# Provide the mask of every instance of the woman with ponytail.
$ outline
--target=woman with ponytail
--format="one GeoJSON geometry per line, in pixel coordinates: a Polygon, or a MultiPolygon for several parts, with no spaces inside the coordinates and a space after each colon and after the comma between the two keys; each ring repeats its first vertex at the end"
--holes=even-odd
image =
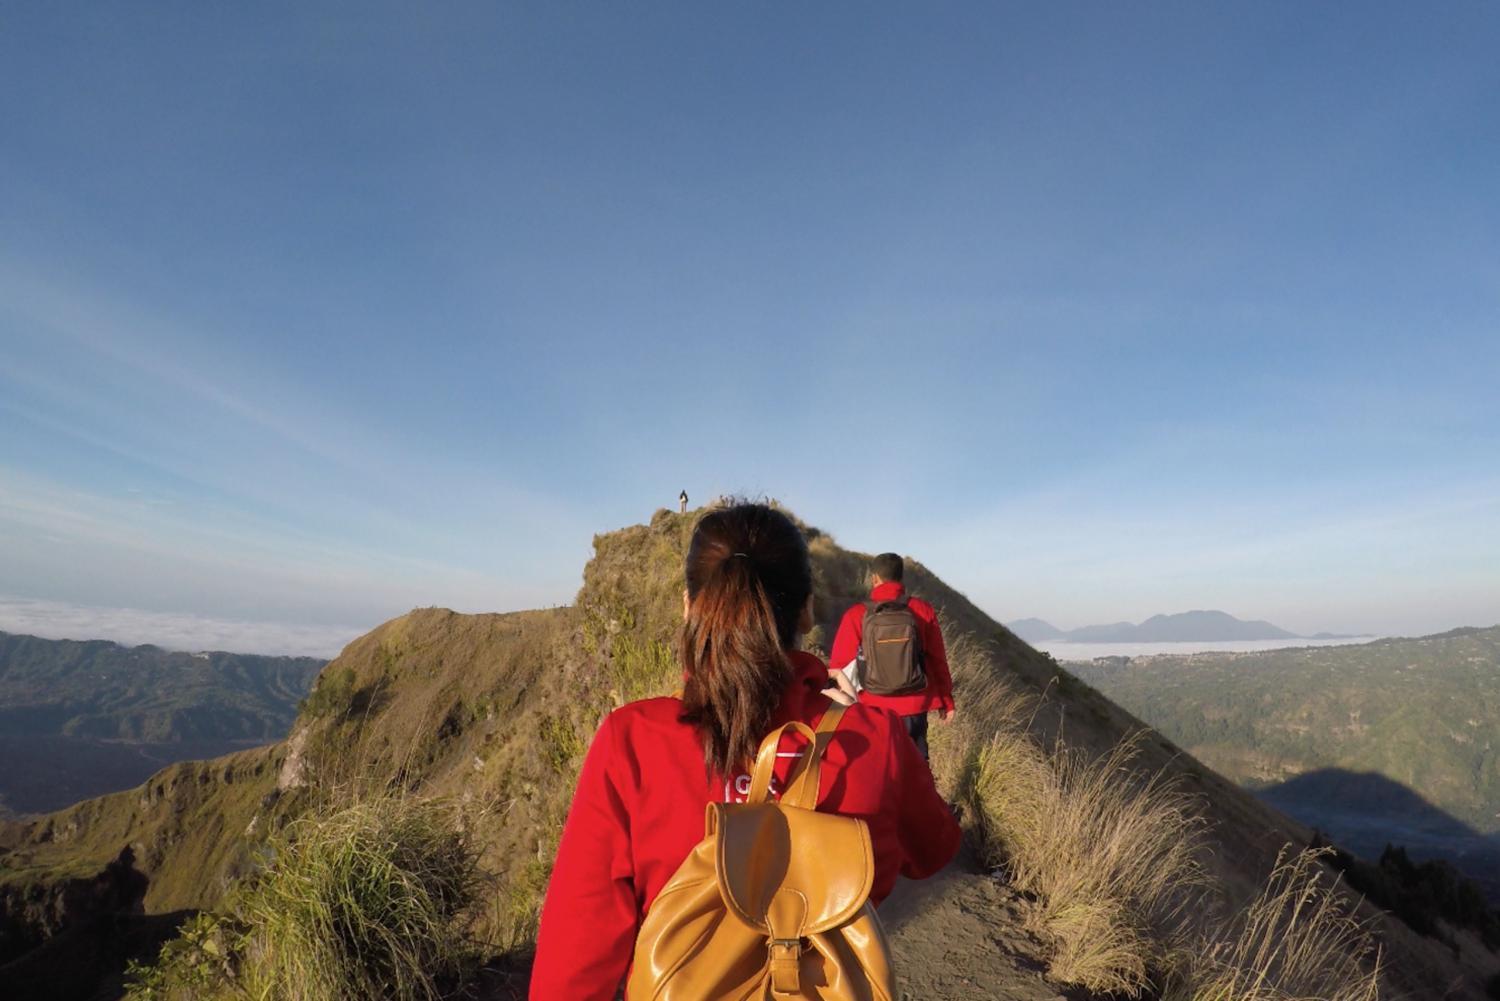
{"type": "MultiPolygon", "coordinates": [[[[826,665],[796,646],[812,625],[812,572],[805,539],[790,517],[766,505],[742,503],[708,512],[697,524],[685,563],[684,621],[680,651],[684,682],[681,695],[633,702],[606,716],[589,749],[562,837],[542,914],[531,984],[532,1001],[611,1001],[629,969],[637,931],[654,898],[702,837],[706,803],[742,801],[749,788],[748,768],[764,735],[794,719],[815,727],[829,706],[826,665]]],[[[870,898],[877,903],[890,894],[898,875],[925,879],[946,865],[959,848],[960,831],[900,719],[886,711],[856,704],[846,710],[824,752],[817,810],[859,817],[869,825],[876,872],[870,898]]],[[[795,736],[784,741],[773,789],[788,778],[800,750],[795,736]]]]}

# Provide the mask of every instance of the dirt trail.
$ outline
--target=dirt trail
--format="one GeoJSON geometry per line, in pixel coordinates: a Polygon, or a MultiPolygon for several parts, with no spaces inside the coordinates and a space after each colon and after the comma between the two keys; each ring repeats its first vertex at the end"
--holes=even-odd
{"type": "Polygon", "coordinates": [[[982,870],[967,847],[952,864],[932,879],[916,882],[903,879],[879,911],[890,937],[904,1001],[1064,1001],[1071,996],[1043,980],[1039,944],[1022,929],[1021,902],[1009,888],[982,870]]]}

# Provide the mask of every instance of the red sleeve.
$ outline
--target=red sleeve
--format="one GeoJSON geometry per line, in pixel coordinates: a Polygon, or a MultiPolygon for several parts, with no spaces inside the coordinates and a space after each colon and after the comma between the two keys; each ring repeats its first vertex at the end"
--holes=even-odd
{"type": "Polygon", "coordinates": [[[612,716],[605,719],[589,748],[560,842],[541,917],[530,987],[532,1001],[612,1001],[628,969],[637,932],[638,910],[631,857],[629,815],[621,794],[611,775],[612,766],[619,762],[617,729],[612,716]]]}
{"type": "Polygon", "coordinates": [[[904,728],[896,724],[896,717],[892,716],[892,774],[887,778],[899,792],[899,834],[903,852],[901,875],[914,879],[924,879],[936,873],[950,862],[957,853],[962,839],[962,831],[950,808],[937,791],[930,769],[904,728]]]}
{"type": "Polygon", "coordinates": [[[953,689],[951,675],[942,634],[936,611],[929,605],[924,620],[923,638],[924,668],[930,677],[932,691],[938,696],[942,710],[950,712],[954,710],[953,689]]]}
{"type": "Polygon", "coordinates": [[[843,669],[856,658],[860,640],[860,626],[862,622],[864,605],[858,604],[849,608],[844,614],[834,640],[828,663],[830,671],[843,669]]]}

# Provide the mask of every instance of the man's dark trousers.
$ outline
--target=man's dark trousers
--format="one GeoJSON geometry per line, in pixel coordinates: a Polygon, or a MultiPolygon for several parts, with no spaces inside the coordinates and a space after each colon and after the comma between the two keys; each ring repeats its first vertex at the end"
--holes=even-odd
{"type": "Polygon", "coordinates": [[[914,741],[925,760],[929,760],[929,752],[927,736],[928,732],[928,716],[925,712],[920,714],[901,717],[907,731],[914,741]]]}

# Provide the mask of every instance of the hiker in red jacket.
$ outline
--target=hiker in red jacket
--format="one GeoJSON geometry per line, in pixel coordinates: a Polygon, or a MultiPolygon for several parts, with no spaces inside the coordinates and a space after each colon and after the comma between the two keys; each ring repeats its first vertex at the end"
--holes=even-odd
{"type": "MultiPolygon", "coordinates": [[[[788,516],[765,505],[739,504],[706,514],[696,527],[686,560],[685,620],[680,645],[684,682],[682,696],[634,701],[607,715],[592,740],[564,828],[541,917],[529,996],[536,1001],[610,1001],[631,965],[637,932],[658,893],[703,837],[706,804],[743,801],[751,785],[747,769],[763,736],[789,720],[816,726],[831,703],[824,693],[828,670],[818,658],[794,648],[812,625],[812,575],[806,541],[788,516]]],[[[869,826],[875,874],[869,899],[877,903],[890,894],[898,875],[925,879],[946,865],[959,848],[961,831],[897,717],[874,705],[848,707],[828,743],[819,777],[817,810],[861,818],[869,826]]],[[[790,733],[781,744],[771,790],[779,797],[801,754],[804,739],[790,733]]]]}
{"type": "Polygon", "coordinates": [[[928,757],[928,712],[936,711],[943,722],[950,721],[955,710],[951,677],[936,611],[927,602],[907,595],[903,582],[904,560],[895,553],[883,553],[872,560],[870,600],[847,609],[835,637],[830,660],[832,674],[851,675],[861,704],[883,707],[900,716],[924,758],[928,757]],[[867,643],[865,633],[866,616],[880,613],[883,627],[881,636],[867,643]],[[887,650],[899,650],[907,659],[889,667],[882,663],[887,650]],[[908,625],[902,628],[903,616],[908,625]]]}

